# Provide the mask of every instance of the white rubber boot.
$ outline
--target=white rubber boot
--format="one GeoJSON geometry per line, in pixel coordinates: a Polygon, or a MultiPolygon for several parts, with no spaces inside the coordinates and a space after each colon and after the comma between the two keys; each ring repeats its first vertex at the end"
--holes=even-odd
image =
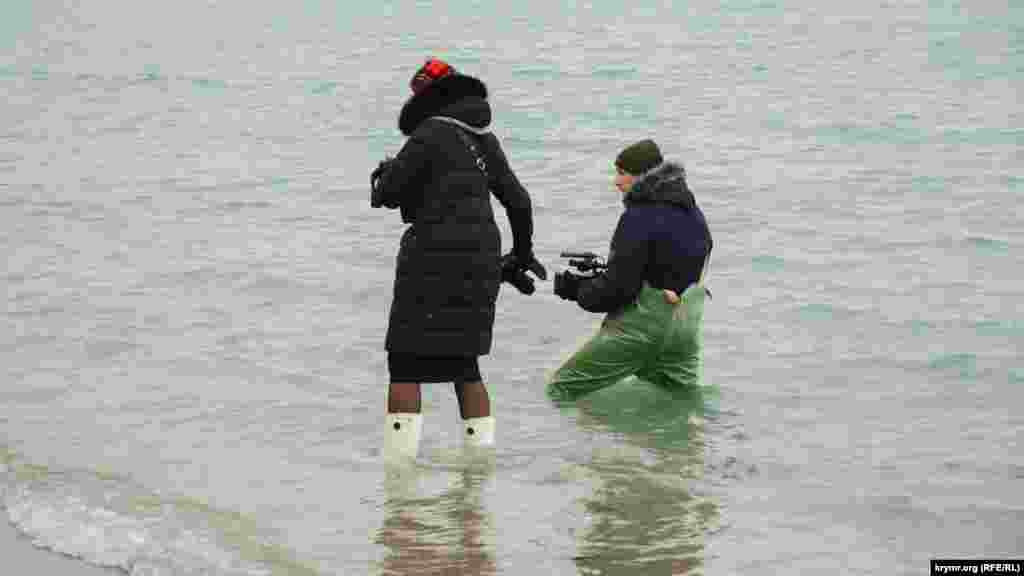
{"type": "Polygon", "coordinates": [[[411,463],[417,456],[422,427],[422,413],[389,413],[386,417],[386,425],[383,455],[386,463],[393,464],[411,463]]]}
{"type": "Polygon", "coordinates": [[[495,420],[493,416],[473,418],[463,420],[463,429],[465,444],[469,446],[490,446],[494,444],[495,424],[495,420]]]}

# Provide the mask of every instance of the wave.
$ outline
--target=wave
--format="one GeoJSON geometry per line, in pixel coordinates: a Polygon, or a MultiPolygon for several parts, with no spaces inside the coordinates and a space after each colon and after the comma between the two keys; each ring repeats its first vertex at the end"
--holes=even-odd
{"type": "Polygon", "coordinates": [[[77,558],[94,565],[118,569],[131,576],[264,576],[274,574],[318,575],[317,571],[295,560],[289,550],[277,543],[281,538],[237,512],[218,510],[199,501],[149,490],[126,478],[91,470],[63,470],[33,463],[5,446],[0,446],[0,510],[17,529],[32,539],[36,546],[77,558]]]}

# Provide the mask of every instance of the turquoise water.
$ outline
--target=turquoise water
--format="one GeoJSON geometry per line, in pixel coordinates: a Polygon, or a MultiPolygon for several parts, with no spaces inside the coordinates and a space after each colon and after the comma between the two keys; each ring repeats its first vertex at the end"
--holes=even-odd
{"type": "Polygon", "coordinates": [[[0,246],[6,262],[0,397],[0,496],[5,517],[42,546],[134,574],[567,574],[922,573],[935,557],[1020,557],[1022,521],[1024,340],[1021,183],[1022,7],[1015,3],[916,2],[843,4],[754,2],[634,3],[630,14],[611,1],[495,5],[467,1],[399,3],[136,3],[113,7],[13,0],[0,9],[0,246]],[[454,395],[444,386],[427,388],[422,453],[414,473],[388,479],[379,461],[386,371],[382,346],[400,223],[396,214],[368,208],[368,171],[402,144],[396,121],[412,70],[431,53],[486,81],[507,155],[534,199],[537,254],[552,272],[564,248],[604,251],[622,206],[611,183],[613,158],[626,143],[653,136],[668,157],[681,161],[715,234],[705,325],[705,382],[694,394],[669,397],[631,381],[573,406],[555,407],[543,395],[544,376],[593,331],[600,318],[564,303],[544,284],[532,298],[502,290],[493,353],[481,361],[499,419],[494,460],[470,461],[461,454],[454,395]]]}

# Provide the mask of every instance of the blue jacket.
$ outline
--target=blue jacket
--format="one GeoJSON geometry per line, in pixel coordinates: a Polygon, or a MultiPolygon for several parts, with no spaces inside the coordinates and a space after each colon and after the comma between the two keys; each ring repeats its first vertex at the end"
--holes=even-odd
{"type": "Polygon", "coordinates": [[[625,210],[620,218],[612,239],[605,273],[580,283],[577,301],[582,308],[591,312],[616,312],[632,302],[638,295],[645,281],[653,287],[672,290],[681,295],[690,284],[699,280],[712,248],[712,238],[704,217],[687,185],[683,166],[667,161],[636,180],[632,188],[624,197],[625,210]]]}

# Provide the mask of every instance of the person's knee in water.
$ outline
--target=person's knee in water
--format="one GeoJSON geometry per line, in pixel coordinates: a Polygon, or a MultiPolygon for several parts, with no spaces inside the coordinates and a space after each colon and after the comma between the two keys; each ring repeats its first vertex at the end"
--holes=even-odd
{"type": "Polygon", "coordinates": [[[653,353],[673,354],[673,350],[663,348],[667,341],[661,332],[677,306],[686,305],[684,294],[692,285],[700,285],[700,306],[704,297],[703,278],[712,247],[712,238],[704,216],[687,183],[682,164],[664,160],[657,145],[648,138],[623,149],[614,162],[615,174],[613,182],[622,195],[624,209],[613,235],[606,265],[600,274],[586,276],[567,271],[555,274],[554,292],[565,300],[575,301],[585,311],[608,314],[600,332],[556,370],[549,382],[549,393],[562,398],[570,391],[576,396],[605,387],[621,379],[623,373],[636,374],[646,367],[636,357],[643,353],[646,362],[654,362],[653,353]],[[660,313],[657,306],[635,306],[640,301],[655,295],[667,304],[660,313]],[[643,351],[630,349],[639,342],[644,344],[643,351]],[[615,337],[625,331],[631,333],[629,338],[615,337]]]}
{"type": "Polygon", "coordinates": [[[485,84],[478,79],[458,72],[446,62],[432,58],[417,70],[410,82],[412,93],[399,114],[398,127],[407,139],[398,154],[381,162],[371,175],[371,206],[400,210],[403,221],[408,224],[400,243],[385,345],[390,379],[387,404],[387,455],[404,459],[417,454],[421,422],[421,383],[453,382],[468,444],[492,443],[494,418],[489,395],[479,372],[478,357],[490,353],[497,295],[504,280],[526,295],[535,292],[533,276],[545,280],[547,272],[533,254],[532,199],[509,165],[498,138],[488,130],[492,113],[485,84]],[[502,256],[500,231],[494,220],[490,200],[492,192],[504,208],[512,231],[512,250],[502,256]]]}

